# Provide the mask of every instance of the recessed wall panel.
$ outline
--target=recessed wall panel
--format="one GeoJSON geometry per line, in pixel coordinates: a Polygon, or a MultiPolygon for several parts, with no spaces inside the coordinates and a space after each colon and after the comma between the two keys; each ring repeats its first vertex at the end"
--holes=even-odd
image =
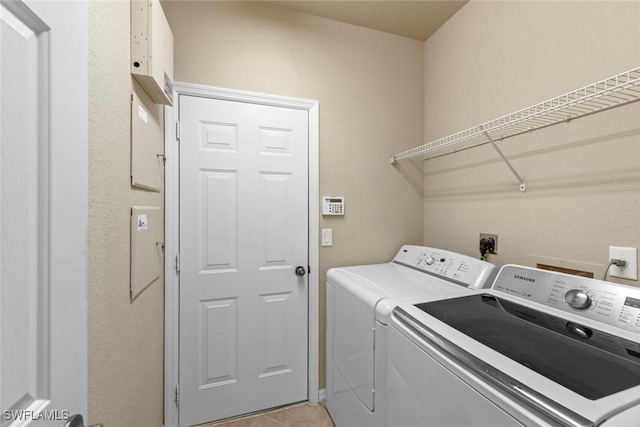
{"type": "Polygon", "coordinates": [[[163,249],[162,251],[164,223],[162,216],[162,211],[160,207],[146,206],[132,206],[131,211],[131,218],[130,231],[131,235],[130,292],[132,301],[138,297],[146,288],[159,281],[162,271],[163,249]]]}
{"type": "Polygon", "coordinates": [[[263,267],[275,267],[290,266],[288,242],[290,233],[287,226],[288,200],[287,202],[289,180],[292,175],[284,173],[280,174],[274,173],[262,173],[263,187],[264,214],[262,236],[264,248],[264,256],[263,267]]]}
{"type": "Polygon", "coordinates": [[[261,377],[289,372],[291,372],[288,362],[288,354],[290,350],[287,340],[287,309],[289,293],[269,295],[263,295],[265,332],[264,336],[265,366],[261,377]]]}
{"type": "Polygon", "coordinates": [[[155,105],[145,92],[138,84],[134,83],[132,95],[131,114],[131,182],[132,186],[159,192],[163,182],[163,134],[164,130],[163,111],[162,107],[155,105]]]}
{"type": "Polygon", "coordinates": [[[200,308],[200,324],[201,328],[200,335],[200,368],[201,388],[232,383],[237,381],[237,342],[238,338],[237,319],[237,302],[236,298],[201,301],[200,308]]]}
{"type": "Polygon", "coordinates": [[[224,272],[235,271],[237,267],[238,232],[237,227],[237,171],[223,170],[203,170],[202,175],[202,229],[200,233],[202,239],[201,244],[202,260],[201,273],[214,272],[224,272]]]}

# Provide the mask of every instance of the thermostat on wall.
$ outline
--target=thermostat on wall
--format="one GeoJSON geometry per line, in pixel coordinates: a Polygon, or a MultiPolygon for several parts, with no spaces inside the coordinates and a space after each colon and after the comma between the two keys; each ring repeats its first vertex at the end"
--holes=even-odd
{"type": "Polygon", "coordinates": [[[323,215],[344,215],[344,197],[330,196],[323,196],[323,204],[322,202],[323,215]]]}

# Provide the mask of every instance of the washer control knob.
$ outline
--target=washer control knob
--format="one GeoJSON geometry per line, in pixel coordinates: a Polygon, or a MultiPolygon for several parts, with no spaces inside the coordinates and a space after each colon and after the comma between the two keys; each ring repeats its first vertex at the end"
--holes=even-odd
{"type": "Polygon", "coordinates": [[[431,256],[430,256],[428,257],[427,257],[425,261],[427,265],[431,265],[434,264],[435,260],[435,258],[431,256]]]}
{"type": "Polygon", "coordinates": [[[578,309],[586,309],[591,305],[592,301],[591,297],[587,293],[582,290],[578,289],[572,289],[567,292],[564,297],[565,301],[572,307],[578,309]]]}

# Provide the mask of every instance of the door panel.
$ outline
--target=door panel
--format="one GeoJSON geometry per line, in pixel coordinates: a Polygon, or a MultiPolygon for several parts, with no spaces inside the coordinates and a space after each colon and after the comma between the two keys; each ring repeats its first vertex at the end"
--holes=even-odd
{"type": "Polygon", "coordinates": [[[16,425],[60,426],[74,413],[86,414],[87,372],[86,341],[87,139],[87,4],[80,2],[0,1],[0,303],[0,406],[2,427],[17,421],[16,425]]]}
{"type": "Polygon", "coordinates": [[[261,269],[274,269],[291,268],[293,247],[287,225],[287,201],[296,196],[288,189],[290,174],[260,172],[261,188],[259,204],[261,212],[265,225],[257,243],[261,254],[261,269]]]}
{"type": "Polygon", "coordinates": [[[201,222],[202,228],[199,233],[202,237],[201,247],[203,263],[201,273],[208,273],[236,271],[238,242],[237,213],[238,190],[237,185],[237,171],[211,170],[201,170],[202,178],[202,218],[201,222]]]}
{"type": "MultiPolygon", "coordinates": [[[[50,340],[46,311],[48,304],[49,282],[47,276],[47,260],[48,234],[46,228],[46,211],[38,209],[39,201],[47,201],[48,176],[38,171],[39,155],[48,149],[49,141],[41,137],[42,130],[46,131],[48,124],[38,113],[38,105],[48,103],[48,91],[37,92],[39,80],[47,77],[47,59],[38,53],[42,50],[46,54],[48,48],[46,40],[48,30],[45,24],[35,16],[26,14],[26,9],[10,11],[2,4],[0,12],[2,51],[2,84],[0,93],[2,129],[2,141],[0,149],[1,198],[0,251],[1,262],[2,346],[0,377],[2,381],[2,409],[24,409],[46,406],[48,399],[45,393],[48,385],[48,360],[46,347],[36,345],[50,340]],[[39,367],[45,371],[38,375],[39,367]],[[37,226],[42,222],[45,228],[37,226]]],[[[3,419],[2,426],[9,424],[3,419]]]]}
{"type": "Polygon", "coordinates": [[[263,346],[265,354],[264,367],[260,376],[262,377],[282,373],[288,373],[292,371],[291,367],[292,363],[291,357],[292,355],[287,346],[287,300],[290,294],[291,293],[267,295],[261,295],[263,302],[260,308],[259,316],[263,318],[265,329],[264,342],[263,346]]]}
{"type": "Polygon", "coordinates": [[[180,425],[185,426],[225,418],[307,399],[307,351],[308,299],[307,276],[300,277],[295,274],[295,266],[308,266],[308,112],[302,110],[204,98],[180,96],[180,248],[181,260],[180,283],[180,425]]]}
{"type": "Polygon", "coordinates": [[[201,370],[201,381],[200,386],[210,386],[222,383],[237,382],[237,298],[209,301],[203,301],[201,307],[202,335],[200,339],[202,346],[200,350],[202,363],[201,370]]]}

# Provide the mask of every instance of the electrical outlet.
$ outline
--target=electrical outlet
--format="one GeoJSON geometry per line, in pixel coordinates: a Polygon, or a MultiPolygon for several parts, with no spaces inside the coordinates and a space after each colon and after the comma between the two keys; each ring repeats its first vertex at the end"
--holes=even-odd
{"type": "Polygon", "coordinates": [[[624,267],[619,267],[615,265],[611,265],[609,269],[609,276],[633,280],[637,280],[637,248],[625,247],[609,246],[609,260],[614,259],[622,259],[627,261],[628,265],[624,267]]]}
{"type": "Polygon", "coordinates": [[[487,253],[493,254],[497,254],[498,244],[498,235],[496,234],[480,233],[479,242],[481,253],[484,247],[487,251],[487,253]]]}

